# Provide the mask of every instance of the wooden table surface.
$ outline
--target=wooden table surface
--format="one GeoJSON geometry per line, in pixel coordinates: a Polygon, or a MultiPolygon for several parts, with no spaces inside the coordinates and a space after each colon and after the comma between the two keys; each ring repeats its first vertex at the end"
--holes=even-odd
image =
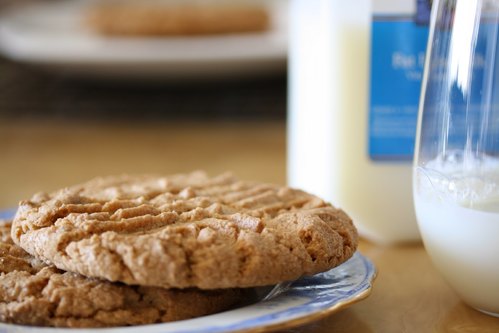
{"type": "MultiPolygon", "coordinates": [[[[15,206],[18,200],[29,197],[33,193],[40,190],[51,190],[85,180],[94,176],[126,172],[137,173],[143,172],[170,173],[204,169],[212,175],[229,169],[242,178],[285,184],[285,127],[282,121],[221,123],[211,122],[194,124],[189,122],[155,125],[103,125],[85,124],[77,125],[66,122],[34,122],[16,120],[0,123],[0,151],[3,159],[0,165],[0,207],[5,208],[15,206]]],[[[499,319],[484,315],[464,305],[435,271],[421,244],[416,244],[392,247],[381,247],[362,240],[360,250],[363,254],[373,260],[379,271],[372,294],[366,299],[326,318],[304,326],[286,330],[288,332],[499,332],[499,319]]]]}

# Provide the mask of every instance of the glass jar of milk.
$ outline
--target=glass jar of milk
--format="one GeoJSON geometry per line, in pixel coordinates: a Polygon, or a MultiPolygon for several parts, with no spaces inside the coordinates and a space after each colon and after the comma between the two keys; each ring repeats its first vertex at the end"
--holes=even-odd
{"type": "Polygon", "coordinates": [[[481,311],[498,316],[499,310],[499,93],[499,0],[434,0],[429,43],[422,89],[413,180],[415,206],[419,225],[425,246],[436,267],[465,302],[481,311]]]}
{"type": "Polygon", "coordinates": [[[289,63],[288,142],[288,181],[291,186],[302,188],[327,199],[351,215],[362,236],[380,243],[420,240],[412,201],[411,174],[418,105],[428,29],[423,19],[416,22],[416,0],[291,0],[291,17],[289,63]]]}

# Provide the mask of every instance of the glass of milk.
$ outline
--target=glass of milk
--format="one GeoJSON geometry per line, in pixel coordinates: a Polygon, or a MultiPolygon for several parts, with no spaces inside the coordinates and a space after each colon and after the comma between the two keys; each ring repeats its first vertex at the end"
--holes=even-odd
{"type": "Polygon", "coordinates": [[[418,223],[425,247],[435,266],[464,302],[481,311],[499,317],[499,0],[435,0],[433,4],[430,30],[420,102],[413,179],[413,192],[418,223]]]}

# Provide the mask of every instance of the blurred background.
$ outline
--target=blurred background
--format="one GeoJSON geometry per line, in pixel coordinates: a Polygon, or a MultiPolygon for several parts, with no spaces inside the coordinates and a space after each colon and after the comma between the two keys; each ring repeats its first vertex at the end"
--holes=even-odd
{"type": "Polygon", "coordinates": [[[203,169],[213,175],[229,170],[242,178],[285,183],[285,152],[287,16],[286,1],[271,2],[271,6],[256,3],[268,14],[269,24],[261,31],[181,36],[110,35],[89,29],[85,22],[87,9],[100,4],[96,1],[62,0],[0,0],[0,151],[3,155],[0,170],[0,208],[14,207],[19,200],[28,198],[37,191],[50,191],[102,175],[125,173],[172,173],[203,169]]]}

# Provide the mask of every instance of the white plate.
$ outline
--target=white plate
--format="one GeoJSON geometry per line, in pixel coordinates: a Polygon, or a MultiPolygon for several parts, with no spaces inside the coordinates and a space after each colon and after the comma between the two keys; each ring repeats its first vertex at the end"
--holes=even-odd
{"type": "Polygon", "coordinates": [[[7,57],[14,60],[47,67],[68,73],[94,77],[182,78],[245,75],[256,75],[272,72],[283,72],[286,67],[287,41],[287,0],[269,0],[265,2],[271,15],[272,25],[269,32],[200,37],[158,37],[144,38],[106,37],[95,34],[87,30],[82,23],[82,13],[94,0],[58,1],[60,2],[30,5],[4,12],[0,17],[0,51],[7,57]]]}
{"type": "MultiPolygon", "coordinates": [[[[289,328],[316,320],[333,313],[365,298],[370,294],[376,274],[376,269],[371,261],[357,252],[351,259],[339,266],[327,272],[310,277],[304,277],[290,284],[283,284],[276,287],[262,300],[254,304],[240,308],[194,319],[169,323],[139,326],[102,329],[78,329],[77,332],[108,333],[116,333],[120,332],[129,333],[214,333],[237,332],[263,332],[278,329],[289,328]]],[[[60,329],[20,326],[0,323],[0,333],[21,333],[48,332],[67,333],[74,332],[76,329],[60,329]]],[[[0,218],[12,218],[14,211],[0,212],[0,218]]]]}

